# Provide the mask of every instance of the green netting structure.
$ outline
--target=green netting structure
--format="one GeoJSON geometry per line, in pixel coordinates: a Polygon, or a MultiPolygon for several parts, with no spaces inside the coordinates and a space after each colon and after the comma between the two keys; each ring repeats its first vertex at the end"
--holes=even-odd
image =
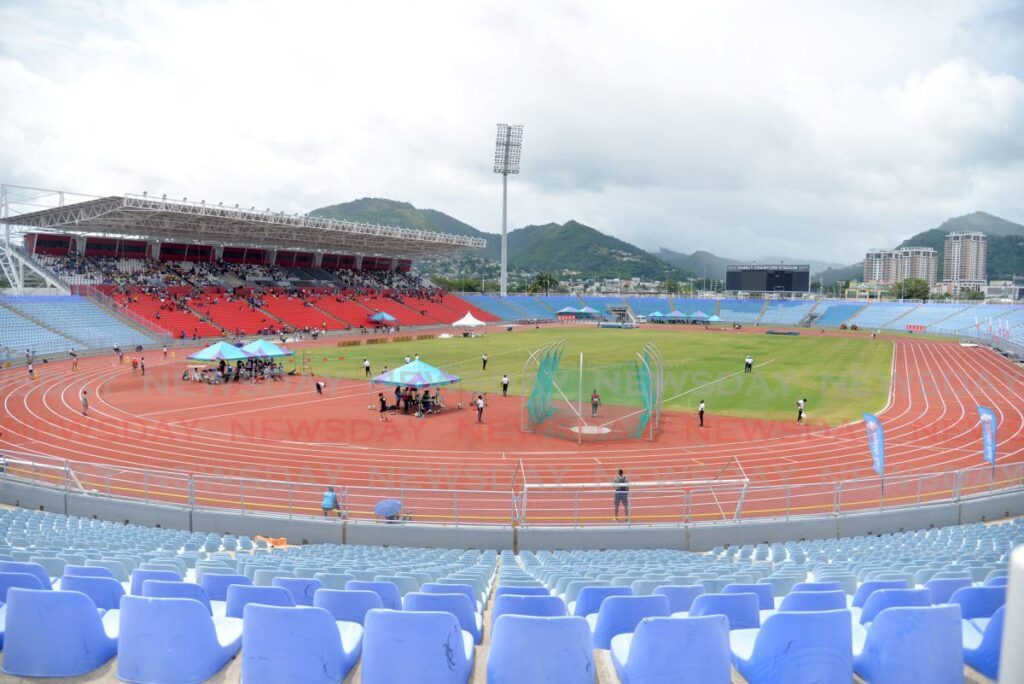
{"type": "Polygon", "coordinates": [[[654,345],[648,344],[632,356],[614,363],[588,364],[585,353],[566,353],[564,339],[534,350],[523,368],[523,378],[532,384],[522,402],[522,431],[578,442],[642,439],[653,439],[660,427],[663,383],[663,366],[661,354],[654,345]]]}

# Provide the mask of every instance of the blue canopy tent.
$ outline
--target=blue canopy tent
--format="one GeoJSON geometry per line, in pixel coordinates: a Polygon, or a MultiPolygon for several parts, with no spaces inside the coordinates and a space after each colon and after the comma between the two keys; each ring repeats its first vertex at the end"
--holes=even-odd
{"type": "Polygon", "coordinates": [[[581,312],[575,308],[570,306],[566,306],[555,313],[558,314],[570,314],[575,315],[581,312]]]}
{"type": "Polygon", "coordinates": [[[686,319],[686,315],[682,313],[677,310],[673,310],[664,316],[664,320],[669,321],[680,321],[686,319]]]}
{"type": "Polygon", "coordinates": [[[201,361],[232,361],[248,359],[255,355],[221,340],[207,348],[189,355],[186,358],[201,361]]]}
{"type": "Polygon", "coordinates": [[[381,311],[374,314],[369,317],[372,321],[380,323],[389,323],[397,321],[395,317],[385,312],[381,311]]]}
{"type": "Polygon", "coordinates": [[[398,367],[386,373],[373,377],[370,386],[371,396],[377,384],[404,387],[413,387],[418,389],[441,386],[455,383],[459,383],[460,397],[458,408],[462,408],[462,389],[460,377],[446,372],[420,360],[416,360],[398,367]]]}
{"type": "Polygon", "coordinates": [[[715,315],[711,315],[707,320],[710,322],[721,322],[722,319],[719,316],[715,315]]]}
{"type": "Polygon", "coordinates": [[[703,312],[699,310],[690,315],[690,318],[696,320],[708,320],[708,315],[703,312]]]}
{"type": "Polygon", "coordinates": [[[279,346],[271,342],[260,339],[252,342],[242,347],[241,350],[247,352],[254,357],[260,358],[290,356],[294,355],[294,352],[279,346]]]}
{"type": "Polygon", "coordinates": [[[664,318],[665,314],[659,311],[655,311],[653,312],[646,317],[649,319],[659,319],[664,318]]]}

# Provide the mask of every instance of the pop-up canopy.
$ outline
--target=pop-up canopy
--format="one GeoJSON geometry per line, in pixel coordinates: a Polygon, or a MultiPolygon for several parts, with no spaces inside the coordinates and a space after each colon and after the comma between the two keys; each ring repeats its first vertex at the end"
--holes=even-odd
{"type": "Polygon", "coordinates": [[[370,316],[370,320],[380,322],[393,322],[397,320],[395,317],[385,312],[381,311],[370,316]]]}
{"type": "Polygon", "coordinates": [[[242,347],[241,350],[247,352],[253,356],[259,358],[289,356],[294,355],[294,352],[281,347],[271,342],[260,339],[252,342],[242,347]]]}
{"type": "Polygon", "coordinates": [[[575,314],[579,313],[579,310],[570,306],[567,306],[555,312],[558,314],[575,314]]]}
{"type": "Polygon", "coordinates": [[[226,342],[222,341],[214,344],[207,348],[187,356],[188,359],[207,361],[217,361],[221,360],[230,361],[240,360],[252,358],[254,355],[230,344],[226,342]]]}
{"type": "Polygon", "coordinates": [[[461,381],[459,377],[443,371],[422,361],[416,360],[383,374],[374,377],[371,384],[380,384],[398,386],[409,386],[417,388],[450,384],[461,381]]]}
{"type": "Polygon", "coordinates": [[[468,311],[466,315],[452,324],[453,327],[477,327],[487,325],[473,316],[471,312],[468,311]]]}

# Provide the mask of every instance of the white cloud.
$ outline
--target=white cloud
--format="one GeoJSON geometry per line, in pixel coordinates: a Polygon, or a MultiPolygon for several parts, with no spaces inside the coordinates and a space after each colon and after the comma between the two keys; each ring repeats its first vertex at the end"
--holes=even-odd
{"type": "Polygon", "coordinates": [[[980,209],[1024,221],[1024,55],[1013,27],[1024,25],[1024,11],[1010,0],[975,3],[676,3],[553,2],[499,3],[218,2],[186,5],[156,0],[5,3],[0,16],[0,181],[104,194],[140,190],[298,212],[362,196],[385,196],[443,210],[487,231],[499,227],[500,184],[489,168],[495,121],[526,124],[522,174],[510,184],[512,225],[576,219],[649,248],[702,249],[745,258],[782,254],[850,262],[870,246],[887,246],[952,216],[980,209]]]}

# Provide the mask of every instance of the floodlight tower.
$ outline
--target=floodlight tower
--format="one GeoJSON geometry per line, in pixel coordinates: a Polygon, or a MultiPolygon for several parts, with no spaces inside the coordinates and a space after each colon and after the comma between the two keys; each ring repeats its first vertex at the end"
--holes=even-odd
{"type": "Polygon", "coordinates": [[[494,172],[502,174],[503,180],[503,197],[502,220],[501,255],[500,296],[505,297],[507,293],[507,182],[509,174],[518,174],[519,170],[522,144],[523,126],[500,123],[497,126],[497,134],[495,151],[494,172]]]}

